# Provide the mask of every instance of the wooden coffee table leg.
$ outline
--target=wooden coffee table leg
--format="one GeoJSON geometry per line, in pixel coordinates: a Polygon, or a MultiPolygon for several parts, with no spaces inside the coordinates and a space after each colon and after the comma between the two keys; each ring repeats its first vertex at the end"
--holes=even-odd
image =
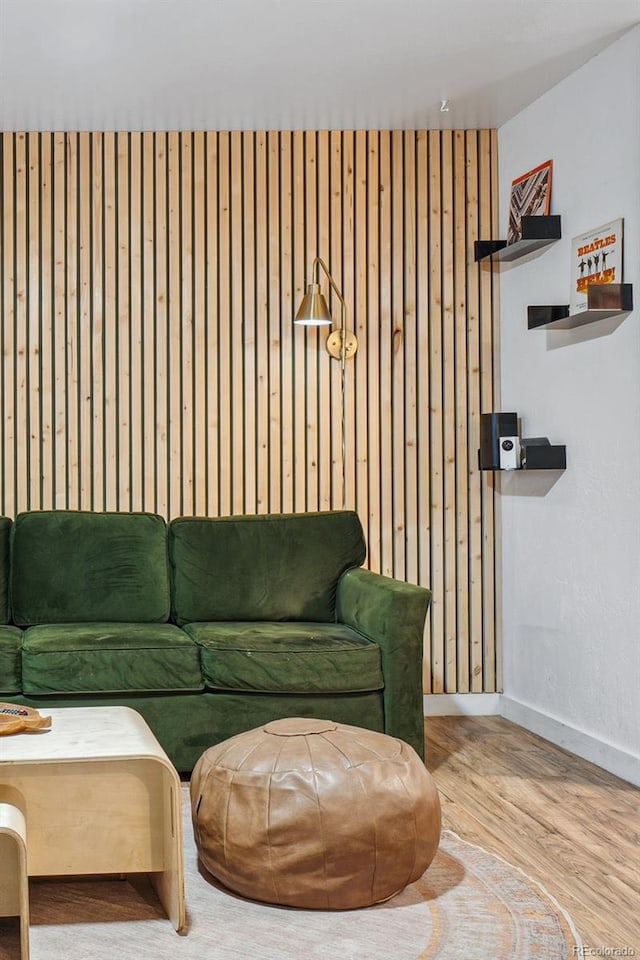
{"type": "Polygon", "coordinates": [[[165,823],[162,830],[164,850],[164,871],[151,874],[150,877],[159,899],[167,915],[177,932],[182,931],[186,923],[186,916],[184,896],[184,882],[181,795],[181,787],[179,778],[175,771],[164,765],[162,769],[163,779],[162,791],[166,799],[164,810],[165,823]]]}
{"type": "Polygon", "coordinates": [[[10,803],[0,801],[0,916],[18,916],[20,923],[21,960],[29,960],[29,895],[27,869],[26,826],[22,810],[10,803]]]}

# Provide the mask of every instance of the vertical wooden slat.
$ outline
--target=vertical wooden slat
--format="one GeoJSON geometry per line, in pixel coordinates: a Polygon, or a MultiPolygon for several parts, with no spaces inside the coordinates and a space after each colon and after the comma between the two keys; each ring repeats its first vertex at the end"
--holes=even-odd
{"type": "MultiPolygon", "coordinates": [[[[418,441],[418,466],[419,489],[417,509],[418,525],[418,582],[427,585],[431,585],[430,539],[431,521],[429,476],[431,467],[430,450],[431,419],[430,415],[429,378],[430,341],[429,334],[429,273],[425,267],[429,262],[429,246],[430,240],[428,142],[427,131],[418,131],[416,146],[416,248],[417,264],[416,295],[417,355],[416,378],[418,441]]],[[[431,624],[429,616],[425,628],[423,669],[423,689],[430,694],[432,687],[431,663],[432,659],[431,624]]]]}
{"type": "Polygon", "coordinates": [[[392,235],[393,239],[390,283],[392,300],[392,391],[391,395],[392,411],[392,455],[393,569],[396,576],[404,579],[406,572],[406,562],[405,545],[406,541],[405,462],[405,405],[404,401],[405,381],[404,359],[405,351],[404,252],[403,248],[404,234],[404,198],[403,191],[404,161],[404,137],[402,131],[393,131],[391,147],[392,181],[392,235]]]}
{"type": "Polygon", "coordinates": [[[80,420],[78,315],[80,271],[79,266],[79,199],[78,194],[79,134],[67,134],[67,185],[66,206],[67,246],[66,251],[67,279],[66,342],[67,389],[68,402],[67,407],[67,445],[66,507],[72,509],[80,509],[80,451],[79,432],[80,420]]]}
{"type": "Polygon", "coordinates": [[[179,322],[181,360],[180,383],[180,421],[176,424],[180,442],[182,479],[180,485],[179,508],[180,514],[192,515],[194,511],[194,444],[193,440],[194,426],[193,343],[194,318],[193,313],[193,203],[192,134],[182,133],[180,139],[180,258],[178,266],[180,278],[180,299],[179,322]]]}
{"type": "MultiPolygon", "coordinates": [[[[306,509],[306,434],[307,400],[304,390],[305,344],[308,338],[317,338],[317,332],[314,328],[296,327],[293,332],[293,377],[292,381],[293,433],[293,455],[292,459],[293,489],[293,510],[298,513],[306,509]]],[[[305,278],[308,272],[305,227],[305,179],[304,156],[304,131],[294,131],[291,148],[292,160],[293,214],[293,299],[292,309],[294,312],[303,294],[305,278]]]]}
{"type": "Polygon", "coordinates": [[[53,273],[54,277],[53,292],[53,311],[55,330],[53,341],[53,377],[52,416],[55,432],[53,484],[51,508],[63,509],[67,506],[68,488],[67,484],[69,447],[67,408],[73,400],[68,391],[66,357],[66,303],[67,299],[66,248],[67,228],[66,205],[66,138],[64,133],[55,133],[53,139],[53,170],[54,174],[53,199],[53,273]]]}
{"type": "Polygon", "coordinates": [[[442,183],[441,144],[439,132],[429,131],[429,359],[429,385],[431,424],[430,435],[430,487],[431,521],[430,527],[432,604],[431,613],[431,643],[432,693],[443,693],[445,688],[445,612],[444,531],[444,482],[443,369],[442,323],[443,306],[442,277],[442,183]]]}
{"type": "MultiPolygon", "coordinates": [[[[146,364],[154,377],[145,394],[152,407],[144,428],[149,432],[147,448],[153,464],[157,494],[156,509],[163,515],[171,515],[170,496],[179,497],[174,476],[180,464],[170,444],[177,438],[172,414],[175,410],[176,381],[180,376],[179,353],[175,352],[175,333],[170,321],[176,308],[175,285],[174,247],[169,248],[169,144],[167,134],[157,133],[152,147],[147,144],[144,157],[145,204],[150,204],[149,215],[153,217],[154,250],[148,248],[145,240],[145,275],[154,281],[147,287],[147,296],[151,298],[145,309],[146,324],[145,345],[146,364]],[[174,284],[171,296],[169,286],[171,269],[174,284]],[[153,252],[153,259],[149,264],[146,260],[153,252]],[[153,325],[149,322],[154,316],[156,321],[153,325]]],[[[153,225],[145,220],[148,232],[153,225]]],[[[171,143],[175,152],[175,142],[171,143]]],[[[177,163],[174,155],[172,162],[177,163]]]]}
{"type": "MultiPolygon", "coordinates": [[[[333,129],[329,135],[329,256],[326,262],[338,286],[342,287],[342,133],[333,129]]],[[[330,502],[332,510],[342,507],[344,498],[342,463],[342,429],[341,425],[342,411],[341,384],[340,368],[336,362],[330,363],[327,358],[329,369],[329,417],[332,425],[329,430],[328,445],[331,464],[331,485],[330,502]]],[[[319,349],[325,350],[324,342],[319,349]]],[[[321,339],[325,340],[324,334],[321,339]]]]}
{"type": "Polygon", "coordinates": [[[244,390],[245,384],[243,358],[244,316],[243,275],[244,270],[243,257],[242,209],[243,202],[242,167],[243,144],[241,131],[233,131],[230,135],[231,217],[230,255],[231,273],[230,349],[231,353],[231,378],[227,389],[230,402],[231,449],[230,469],[232,473],[231,510],[232,514],[244,514],[246,465],[243,458],[244,444],[244,390]]]}
{"type": "Polygon", "coordinates": [[[394,532],[392,458],[393,454],[392,441],[390,400],[392,393],[391,373],[393,358],[393,326],[390,272],[392,260],[392,192],[391,169],[391,134],[387,131],[381,131],[380,136],[380,260],[381,265],[379,322],[380,362],[379,372],[380,386],[380,440],[381,492],[380,519],[382,532],[381,543],[381,574],[392,577],[394,571],[393,556],[394,532]]]}
{"type": "Polygon", "coordinates": [[[367,186],[366,240],[367,244],[366,284],[367,331],[365,361],[367,365],[367,387],[368,401],[366,409],[367,421],[366,427],[368,475],[368,562],[371,569],[377,572],[381,571],[381,474],[383,467],[381,456],[379,426],[369,416],[371,411],[382,410],[382,399],[380,387],[380,281],[381,271],[379,241],[380,235],[380,183],[379,172],[380,138],[377,131],[368,131],[366,176],[367,186]]]}
{"type": "Polygon", "coordinates": [[[207,514],[207,466],[208,452],[206,386],[207,382],[206,291],[205,206],[206,202],[205,157],[205,134],[199,131],[193,134],[193,162],[194,172],[193,195],[193,290],[193,436],[194,512],[201,517],[207,514]]]}
{"type": "Polygon", "coordinates": [[[219,496],[219,510],[222,515],[232,514],[232,441],[231,432],[232,408],[231,385],[231,332],[232,328],[230,275],[231,271],[231,252],[230,137],[228,133],[220,133],[218,154],[219,228],[218,265],[219,291],[218,338],[219,418],[220,422],[218,456],[219,496]]]}
{"type": "Polygon", "coordinates": [[[13,317],[14,325],[14,378],[15,396],[14,400],[15,416],[15,460],[16,510],[29,509],[31,504],[31,491],[28,470],[30,423],[29,417],[28,378],[29,330],[27,309],[28,301],[28,255],[27,154],[27,137],[23,134],[18,134],[16,139],[15,160],[15,195],[14,270],[15,276],[13,317]]]}
{"type": "Polygon", "coordinates": [[[456,484],[455,362],[455,295],[454,286],[453,133],[449,130],[441,133],[441,158],[443,174],[441,187],[442,203],[442,334],[443,368],[442,372],[443,432],[444,547],[445,665],[445,692],[454,692],[456,688],[456,661],[457,639],[456,604],[456,515],[455,502],[456,484]]]}
{"type": "Polygon", "coordinates": [[[116,195],[114,199],[115,217],[115,231],[116,301],[114,323],[117,327],[117,383],[118,387],[117,406],[117,461],[118,491],[117,502],[119,510],[131,510],[133,506],[131,477],[133,426],[131,403],[131,312],[132,302],[130,294],[130,183],[128,174],[129,152],[129,139],[127,133],[118,133],[116,141],[116,195]]]}
{"type": "Polygon", "coordinates": [[[265,513],[269,511],[269,444],[270,378],[269,315],[268,204],[267,170],[268,160],[267,132],[259,131],[255,139],[255,219],[254,250],[255,264],[256,384],[256,513],[265,513]]]}
{"type": "Polygon", "coordinates": [[[354,211],[354,283],[354,312],[352,327],[358,339],[358,351],[354,360],[349,361],[349,366],[352,371],[350,378],[354,384],[354,419],[350,437],[355,465],[355,507],[362,521],[368,543],[370,539],[369,523],[368,456],[368,404],[359,403],[359,397],[368,397],[368,356],[367,275],[368,270],[367,251],[368,210],[367,205],[367,131],[358,131],[355,136],[354,178],[355,182],[354,211]]]}
{"type": "Polygon", "coordinates": [[[40,461],[41,467],[40,486],[41,494],[40,501],[43,509],[52,509],[54,505],[55,449],[55,432],[54,427],[55,407],[53,401],[53,393],[55,321],[55,298],[53,290],[53,230],[54,226],[53,195],[53,135],[44,132],[40,137],[40,288],[40,355],[39,362],[40,396],[40,461]]]}
{"type": "Polygon", "coordinates": [[[89,207],[90,217],[88,235],[90,247],[86,281],[87,288],[86,301],[88,305],[86,320],[83,312],[83,333],[86,330],[88,366],[86,385],[87,401],[89,413],[88,432],[83,434],[83,462],[89,460],[91,466],[90,509],[104,509],[106,433],[106,423],[108,416],[105,403],[104,364],[104,300],[105,290],[103,236],[103,136],[100,132],[90,135],[89,171],[90,175],[89,192],[83,203],[89,207]]]}
{"type": "Polygon", "coordinates": [[[131,386],[131,500],[133,509],[142,510],[146,507],[145,462],[144,383],[143,329],[142,235],[143,227],[142,134],[132,133],[130,137],[130,149],[129,218],[127,241],[130,246],[129,269],[129,291],[131,362],[130,366],[131,386]]]}
{"type": "MultiPolygon", "coordinates": [[[[318,373],[319,347],[322,339],[317,327],[304,330],[304,341],[305,351],[301,382],[296,388],[296,397],[301,397],[303,390],[305,399],[304,438],[305,461],[297,466],[305,480],[304,492],[304,510],[317,510],[319,501],[318,458],[318,373]]],[[[314,132],[307,132],[304,137],[304,188],[302,194],[302,209],[305,235],[303,248],[304,253],[303,276],[307,276],[312,259],[317,255],[318,246],[317,233],[317,169],[316,136],[314,132]]],[[[303,292],[302,288],[298,294],[298,299],[303,292]]]]}
{"type": "Polygon", "coordinates": [[[41,448],[40,444],[42,433],[41,410],[41,364],[40,360],[41,342],[41,323],[40,283],[42,264],[40,253],[40,180],[39,135],[31,131],[27,136],[27,146],[25,183],[27,191],[25,201],[27,221],[24,287],[26,295],[25,314],[27,327],[25,385],[26,434],[25,441],[27,454],[25,480],[28,491],[28,508],[41,509],[41,448]]]}
{"type": "MultiPolygon", "coordinates": [[[[331,510],[332,465],[331,460],[331,441],[334,425],[331,413],[331,368],[323,342],[323,334],[319,335],[317,346],[318,396],[318,458],[319,510],[331,510]]],[[[317,135],[317,180],[318,192],[317,215],[317,253],[327,264],[331,261],[331,212],[330,189],[331,161],[330,141],[328,131],[320,131],[317,135]]]]}
{"type": "Polygon", "coordinates": [[[407,131],[404,136],[404,220],[403,247],[405,259],[404,268],[404,348],[403,352],[404,380],[405,518],[405,577],[415,583],[419,578],[418,555],[418,503],[419,499],[417,455],[418,438],[417,429],[417,378],[416,355],[417,351],[416,284],[417,260],[416,213],[416,144],[414,131],[407,131]]]}
{"type": "Polygon", "coordinates": [[[274,513],[293,510],[295,501],[295,458],[303,453],[296,449],[294,428],[295,406],[293,371],[303,348],[302,333],[299,327],[293,328],[293,317],[297,306],[300,287],[295,285],[304,282],[299,279],[300,261],[294,258],[294,250],[300,250],[301,239],[295,240],[293,233],[294,189],[293,134],[284,132],[268,134],[269,163],[268,255],[269,273],[269,429],[270,495],[269,510],[274,513]]]}
{"type": "Polygon", "coordinates": [[[218,233],[219,227],[218,204],[218,139],[216,133],[206,133],[206,178],[207,188],[206,211],[206,342],[207,346],[206,361],[207,452],[206,475],[206,515],[218,515],[220,511],[220,479],[219,440],[220,418],[219,387],[219,312],[218,233]]]}
{"type": "MultiPolygon", "coordinates": [[[[497,148],[495,131],[274,131],[260,133],[119,133],[3,134],[1,155],[0,390],[3,405],[0,469],[1,510],[10,515],[25,508],[154,509],[166,516],[340,508],[344,468],[346,504],[358,510],[367,534],[370,568],[431,586],[434,598],[425,637],[425,690],[432,692],[500,689],[499,581],[496,571],[500,516],[491,480],[476,469],[479,413],[495,408],[498,395],[497,277],[471,259],[474,239],[495,236],[497,217],[497,148]],[[359,353],[345,365],[345,460],[341,442],[341,369],[324,350],[325,331],[294,329],[292,321],[315,255],[325,258],[348,306],[348,322],[359,338],[359,353]]],[[[328,295],[336,327],[341,304],[328,295]]]]}
{"type": "MultiPolygon", "coordinates": [[[[495,612],[493,607],[495,582],[494,555],[494,500],[493,473],[483,476],[482,491],[482,567],[483,594],[482,657],[482,677],[478,688],[487,691],[495,690],[495,612]]],[[[482,271],[480,283],[480,360],[482,375],[480,383],[482,413],[493,410],[493,271],[482,271]]],[[[490,131],[482,130],[479,135],[480,141],[479,171],[481,190],[479,217],[479,229],[482,236],[490,236],[492,228],[490,143],[490,131]]]]}
{"type": "Polygon", "coordinates": [[[92,135],[83,131],[79,134],[78,151],[78,203],[77,214],[79,226],[78,249],[79,299],[76,333],[78,348],[79,386],[79,507],[87,511],[93,507],[93,491],[94,485],[92,447],[92,409],[93,395],[92,372],[92,280],[91,276],[92,264],[91,226],[92,222],[92,172],[91,167],[92,135]]]}
{"type": "MultiPolygon", "coordinates": [[[[0,205],[0,316],[2,320],[0,324],[0,404],[4,415],[6,412],[4,390],[5,323],[4,319],[5,275],[5,265],[3,257],[3,252],[5,248],[4,238],[5,228],[5,217],[4,210],[0,205]]],[[[5,496],[2,482],[5,476],[5,451],[4,446],[5,428],[3,424],[0,428],[0,511],[4,512],[5,496]]],[[[0,132],[0,199],[4,196],[5,187],[4,156],[4,150],[5,142],[11,135],[0,132]]]]}
{"type": "Polygon", "coordinates": [[[2,335],[2,352],[0,359],[2,366],[2,404],[3,408],[2,427],[3,431],[2,456],[3,477],[0,486],[2,513],[11,516],[17,512],[16,495],[15,428],[16,409],[15,384],[15,362],[16,350],[15,327],[15,297],[16,283],[14,257],[15,253],[15,231],[18,223],[14,201],[15,175],[14,152],[16,137],[9,133],[2,133],[2,252],[2,298],[1,307],[3,312],[2,335]]]}
{"type": "MultiPolygon", "coordinates": [[[[168,384],[166,423],[168,463],[168,483],[166,512],[171,518],[182,514],[183,498],[180,474],[182,467],[182,390],[183,368],[182,342],[181,227],[181,134],[173,131],[167,135],[167,185],[166,208],[168,309],[165,342],[168,346],[167,358],[168,384]]],[[[159,403],[165,401],[164,397],[158,397],[159,403]]],[[[158,344],[158,357],[160,354],[160,344],[158,344]]],[[[157,412],[158,422],[162,423],[157,412]]],[[[161,216],[158,209],[158,220],[161,216]]]]}
{"type": "MultiPolygon", "coordinates": [[[[353,131],[344,131],[342,138],[342,279],[341,283],[342,293],[348,308],[348,325],[353,330],[356,322],[355,311],[355,136],[353,131]]],[[[345,366],[343,403],[345,427],[344,448],[341,454],[345,461],[342,468],[344,483],[344,503],[338,504],[349,509],[356,509],[356,467],[357,447],[356,443],[355,360],[350,360],[348,370],[345,366]]],[[[340,317],[339,304],[335,303],[335,317],[340,317]]],[[[338,362],[334,360],[334,366],[338,366],[338,362]]],[[[338,409],[337,416],[342,412],[338,409]]]]}
{"type": "Polygon", "coordinates": [[[454,136],[453,176],[454,180],[454,283],[455,363],[453,369],[455,381],[455,536],[456,546],[455,591],[456,614],[455,691],[466,692],[469,688],[469,607],[468,603],[469,583],[469,557],[468,528],[469,522],[468,477],[469,456],[467,410],[468,400],[467,384],[466,265],[467,251],[471,249],[466,240],[465,147],[464,131],[456,130],[454,136]]]}
{"type": "MultiPolygon", "coordinates": [[[[167,509],[168,494],[158,435],[163,433],[163,424],[160,411],[166,398],[159,396],[157,388],[158,378],[156,343],[166,343],[166,339],[158,335],[156,315],[156,261],[162,246],[157,241],[154,181],[156,176],[155,167],[155,138],[153,133],[145,131],[142,135],[141,152],[142,228],[141,247],[142,278],[141,283],[141,360],[142,378],[141,409],[144,458],[144,497],[145,509],[165,513],[167,509]]],[[[172,463],[180,464],[177,457],[172,463]]]]}
{"type": "Polygon", "coordinates": [[[21,359],[19,383],[23,383],[22,421],[24,425],[24,436],[21,442],[24,449],[23,469],[27,509],[37,510],[40,506],[40,366],[39,362],[40,342],[40,270],[39,229],[40,211],[38,183],[40,178],[38,148],[39,137],[37,133],[28,133],[23,142],[25,151],[19,162],[19,186],[21,190],[25,221],[22,241],[18,247],[20,252],[19,269],[21,276],[19,297],[21,301],[18,313],[24,324],[23,341],[24,354],[21,359]]]}
{"type": "Polygon", "coordinates": [[[242,252],[242,305],[240,313],[242,320],[238,325],[242,334],[239,349],[243,369],[242,390],[241,450],[238,454],[242,459],[244,466],[244,492],[241,509],[243,513],[257,513],[257,447],[256,424],[256,396],[259,392],[259,364],[257,356],[255,232],[255,164],[254,133],[242,134],[242,205],[239,220],[239,235],[242,252]]]}
{"type": "MultiPolygon", "coordinates": [[[[343,292],[344,297],[342,252],[343,248],[343,142],[341,131],[330,131],[331,169],[331,205],[330,209],[331,237],[330,258],[327,265],[337,285],[343,292]]],[[[333,509],[343,508],[346,493],[343,480],[342,432],[341,424],[342,412],[341,383],[341,373],[339,364],[335,361],[329,362],[330,372],[331,399],[330,414],[332,423],[331,436],[332,492],[331,500],[333,509]]],[[[334,297],[328,301],[331,305],[332,316],[340,317],[340,305],[334,297]]],[[[323,344],[319,349],[325,349],[323,344]]]]}
{"type": "Polygon", "coordinates": [[[118,381],[120,352],[126,355],[127,349],[126,342],[121,346],[119,337],[120,329],[116,291],[118,255],[116,244],[116,227],[118,214],[116,188],[116,139],[114,133],[106,132],[103,139],[103,176],[104,192],[101,200],[103,207],[103,233],[104,237],[103,254],[104,271],[103,292],[103,352],[104,406],[103,422],[104,436],[104,480],[103,501],[107,510],[119,510],[120,492],[119,476],[120,472],[119,397],[118,381]]]}

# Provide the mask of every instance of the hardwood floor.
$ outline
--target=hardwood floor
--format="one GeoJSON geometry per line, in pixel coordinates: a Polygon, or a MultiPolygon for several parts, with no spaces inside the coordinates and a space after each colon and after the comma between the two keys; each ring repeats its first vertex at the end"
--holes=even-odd
{"type": "Polygon", "coordinates": [[[544,885],[572,917],[586,948],[585,956],[640,956],[640,790],[500,717],[435,717],[427,719],[427,766],[437,782],[442,804],[444,827],[454,830],[462,837],[502,856],[544,885]],[[618,948],[617,953],[606,953],[603,948],[618,948]]]}

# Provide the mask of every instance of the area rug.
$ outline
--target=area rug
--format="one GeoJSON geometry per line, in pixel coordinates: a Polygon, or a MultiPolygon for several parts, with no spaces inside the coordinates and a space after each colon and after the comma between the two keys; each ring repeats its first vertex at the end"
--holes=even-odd
{"type": "MultiPolygon", "coordinates": [[[[540,886],[514,866],[444,830],[436,859],[421,879],[388,902],[367,909],[345,912],[317,912],[270,906],[241,899],[218,886],[198,865],[185,790],[183,799],[187,911],[188,923],[186,935],[177,935],[163,913],[146,878],[31,882],[31,960],[280,960],[557,960],[577,956],[579,941],[569,917],[540,886]]],[[[0,960],[19,960],[18,925],[13,921],[0,921],[0,960]]]]}

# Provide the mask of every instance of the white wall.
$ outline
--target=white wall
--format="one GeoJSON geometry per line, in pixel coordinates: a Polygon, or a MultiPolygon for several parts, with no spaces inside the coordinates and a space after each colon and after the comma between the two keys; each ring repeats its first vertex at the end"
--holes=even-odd
{"type": "Polygon", "coordinates": [[[630,780],[640,781],[640,308],[640,28],[634,29],[499,129],[501,222],[505,236],[510,183],[517,175],[550,158],[554,161],[551,213],[561,213],[563,239],[540,254],[501,268],[502,410],[519,412],[524,436],[542,436],[567,445],[567,472],[560,474],[500,474],[503,526],[504,714],[630,780]],[[569,303],[570,238],[620,216],[624,217],[624,280],[632,283],[636,309],[620,322],[603,321],[572,331],[527,330],[526,305],[569,303]]]}

